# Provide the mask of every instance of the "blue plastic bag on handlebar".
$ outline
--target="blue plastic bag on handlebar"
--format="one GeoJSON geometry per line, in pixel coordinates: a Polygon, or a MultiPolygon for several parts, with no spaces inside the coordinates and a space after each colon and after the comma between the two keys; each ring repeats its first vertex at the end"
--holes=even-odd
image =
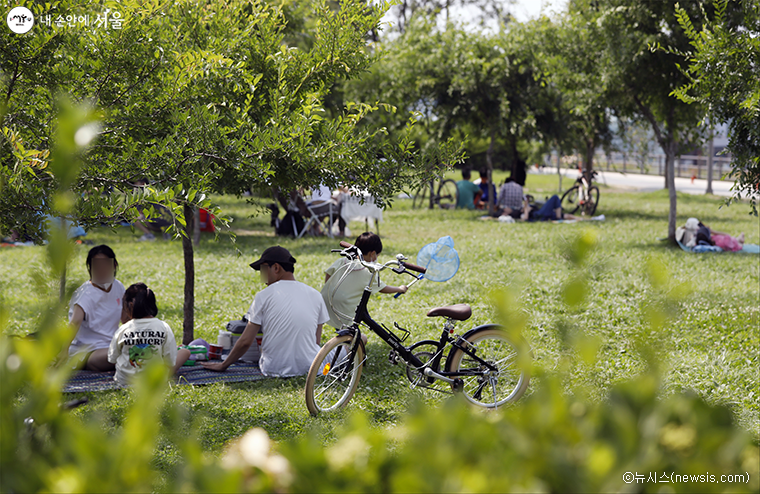
{"type": "Polygon", "coordinates": [[[438,282],[443,282],[448,280],[454,276],[458,270],[460,264],[460,260],[457,252],[454,248],[454,240],[449,236],[444,236],[434,243],[428,244],[421,248],[417,256],[417,264],[426,268],[425,279],[438,282]]]}

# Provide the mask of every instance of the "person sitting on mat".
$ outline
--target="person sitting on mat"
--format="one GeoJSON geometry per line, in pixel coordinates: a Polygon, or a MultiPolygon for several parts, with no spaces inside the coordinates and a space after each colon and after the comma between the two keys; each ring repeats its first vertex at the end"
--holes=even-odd
{"type": "Polygon", "coordinates": [[[178,350],[174,334],[167,323],[157,318],[158,312],[155,295],[144,283],[137,283],[130,286],[125,292],[123,301],[126,322],[118,329],[111,342],[108,352],[108,361],[115,365],[116,372],[114,378],[118,383],[126,385],[130,383],[134,375],[141,371],[148,362],[154,359],[163,359],[172,369],[174,375],[190,357],[190,350],[183,348],[178,350]]]}
{"type": "Polygon", "coordinates": [[[456,182],[457,188],[457,208],[474,209],[476,204],[480,199],[481,193],[480,189],[477,184],[470,181],[471,177],[471,172],[469,168],[462,169],[462,180],[456,182]]]}
{"type": "Polygon", "coordinates": [[[258,260],[250,265],[254,270],[259,271],[266,288],[257,293],[246,315],[248,322],[242,334],[223,362],[200,362],[208,370],[223,371],[245,354],[259,332],[263,333],[259,365],[263,375],[275,377],[289,377],[307,374],[313,360],[320,349],[323,324],[329,320],[329,314],[320,293],[313,288],[296,280],[294,276],[294,266],[296,260],[284,247],[274,246],[266,249],[258,260]]]}
{"type": "Polygon", "coordinates": [[[510,216],[514,219],[519,219],[522,214],[523,208],[523,203],[525,199],[523,188],[525,181],[525,163],[520,160],[511,175],[506,179],[499,192],[499,199],[496,204],[496,208],[492,216],[499,217],[503,215],[510,216]]]}
{"type": "Polygon", "coordinates": [[[99,371],[109,371],[114,369],[114,365],[108,361],[107,354],[110,343],[119,326],[120,320],[125,323],[122,304],[125,289],[122,283],[115,279],[118,269],[118,263],[114,252],[108,245],[98,245],[89,250],[86,260],[87,269],[91,279],[78,287],[70,299],[68,317],[70,325],[77,331],[68,348],[69,357],[81,358],[84,370],[99,371]]]}
{"type": "MultiPolygon", "coordinates": [[[[322,296],[330,316],[329,324],[337,329],[350,325],[353,321],[356,308],[359,304],[364,290],[370,281],[371,273],[356,260],[351,261],[342,256],[325,271],[325,283],[321,291],[322,296]]],[[[371,232],[365,232],[357,238],[354,245],[361,251],[365,262],[375,262],[382,251],[382,242],[379,236],[371,232]]],[[[373,293],[406,293],[407,286],[388,286],[377,278],[371,289],[373,293]]]]}
{"type": "Polygon", "coordinates": [[[497,203],[498,198],[494,184],[489,181],[488,170],[486,169],[480,169],[480,181],[478,185],[481,192],[481,196],[477,202],[477,209],[488,209],[489,197],[490,194],[493,198],[494,205],[497,203]]]}

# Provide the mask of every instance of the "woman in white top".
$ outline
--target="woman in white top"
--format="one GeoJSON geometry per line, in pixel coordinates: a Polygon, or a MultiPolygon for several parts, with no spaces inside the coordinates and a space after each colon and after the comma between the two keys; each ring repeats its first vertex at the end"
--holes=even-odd
{"type": "Polygon", "coordinates": [[[108,348],[122,318],[122,300],[125,290],[123,284],[115,278],[118,268],[118,262],[112,249],[106,245],[98,245],[89,250],[85,263],[91,278],[74,292],[69,305],[68,321],[76,329],[76,334],[68,349],[69,357],[83,353],[83,369],[95,371],[106,371],[115,369],[113,364],[109,363],[107,357],[108,348]]]}
{"type": "Polygon", "coordinates": [[[130,286],[126,291],[124,297],[124,310],[127,321],[119,327],[110,344],[108,352],[108,361],[115,365],[116,371],[114,379],[122,384],[130,384],[132,377],[140,371],[150,360],[161,359],[175,372],[190,358],[190,351],[184,348],[178,350],[174,334],[168,324],[156,317],[158,313],[155,295],[144,283],[137,283],[130,286]]]}

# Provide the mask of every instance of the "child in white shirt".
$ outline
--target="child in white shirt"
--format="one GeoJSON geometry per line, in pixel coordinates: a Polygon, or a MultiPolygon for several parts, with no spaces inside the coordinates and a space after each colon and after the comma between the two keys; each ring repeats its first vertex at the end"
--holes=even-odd
{"type": "MultiPolygon", "coordinates": [[[[356,309],[360,302],[363,292],[370,280],[372,274],[357,260],[351,261],[342,257],[325,271],[325,283],[321,291],[322,296],[330,316],[329,324],[337,329],[350,325],[353,321],[356,309]]],[[[375,262],[382,251],[382,242],[379,236],[371,232],[365,232],[356,239],[355,246],[360,250],[365,261],[370,262],[375,262]]],[[[404,284],[398,287],[387,285],[377,278],[371,288],[373,293],[404,293],[408,290],[404,284]]]]}
{"type": "Polygon", "coordinates": [[[123,304],[127,322],[120,326],[112,339],[108,353],[108,361],[115,364],[116,371],[114,379],[122,384],[130,384],[133,377],[152,359],[162,359],[176,372],[190,356],[190,351],[186,349],[178,349],[173,332],[167,324],[156,317],[158,312],[155,295],[144,283],[137,283],[130,286],[125,292],[123,304]]]}

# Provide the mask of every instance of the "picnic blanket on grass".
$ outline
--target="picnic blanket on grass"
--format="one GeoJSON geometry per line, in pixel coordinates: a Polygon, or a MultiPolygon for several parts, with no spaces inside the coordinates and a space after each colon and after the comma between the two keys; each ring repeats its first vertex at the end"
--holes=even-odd
{"type": "MultiPolygon", "coordinates": [[[[699,249],[694,251],[693,248],[688,247],[684,244],[678,240],[678,244],[684,251],[694,253],[714,252],[718,253],[727,252],[731,253],[748,254],[760,254],[760,245],[754,244],[744,244],[742,250],[734,252],[728,251],[724,251],[718,247],[714,247],[709,250],[702,251],[699,249]]],[[[700,247],[699,245],[694,247],[700,247]]]]}
{"type": "MultiPolygon", "coordinates": [[[[248,363],[238,362],[233,364],[224,372],[216,372],[207,370],[199,365],[182,367],[172,380],[173,384],[186,385],[202,385],[223,382],[229,383],[260,380],[265,378],[257,363],[248,363]]],[[[63,393],[92,392],[119,389],[125,387],[114,380],[114,371],[107,372],[79,371],[72,375],[63,388],[63,393]]]]}

